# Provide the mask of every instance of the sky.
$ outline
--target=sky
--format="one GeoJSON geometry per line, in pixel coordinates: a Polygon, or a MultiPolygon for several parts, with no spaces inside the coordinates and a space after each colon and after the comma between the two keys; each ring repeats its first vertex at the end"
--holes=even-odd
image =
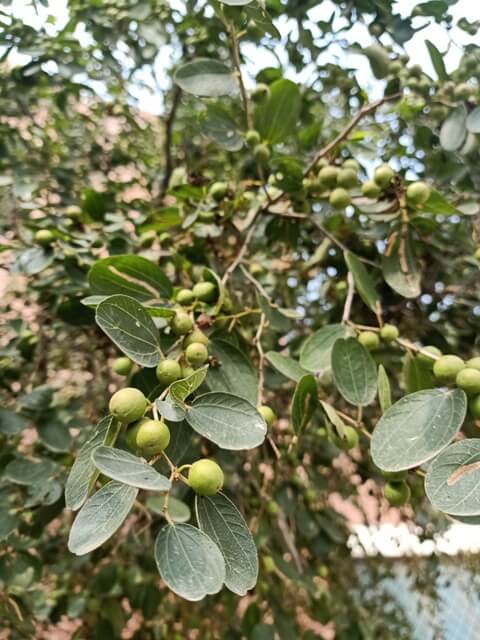
{"type": "MultiPolygon", "coordinates": [[[[34,28],[41,24],[52,34],[61,29],[68,20],[67,0],[51,0],[49,9],[38,5],[37,12],[31,5],[29,0],[16,0],[9,10],[34,28]],[[50,24],[49,16],[53,16],[55,24],[50,24]]],[[[383,95],[383,83],[373,79],[367,59],[362,54],[347,52],[337,45],[332,45],[319,59],[320,63],[329,61],[335,56],[344,64],[357,70],[357,78],[362,87],[366,89],[371,99],[375,99],[383,95]]],[[[446,51],[448,39],[444,29],[432,21],[427,27],[416,34],[406,45],[406,50],[414,63],[420,64],[427,74],[435,76],[425,44],[425,39],[431,40],[441,52],[446,51]]],[[[137,80],[144,82],[148,87],[139,87],[140,83],[131,89],[140,110],[155,114],[162,113],[163,103],[149,72],[145,71],[138,74],[137,80]]],[[[265,49],[260,49],[252,44],[246,43],[241,47],[246,61],[244,68],[247,86],[252,86],[255,73],[264,66],[277,66],[277,61],[273,55],[265,49]]],[[[452,39],[457,46],[451,46],[445,58],[447,70],[454,70],[461,56],[461,47],[475,41],[475,37],[467,34],[459,29],[452,29],[452,39]]],[[[451,9],[455,23],[459,18],[464,17],[471,21],[480,19],[480,3],[476,0],[459,0],[451,9]]],[[[168,88],[169,81],[164,70],[171,65],[171,56],[176,54],[167,47],[163,47],[154,65],[157,78],[162,89],[168,88]]],[[[344,36],[351,43],[356,42],[363,46],[371,44],[372,39],[365,26],[357,22],[344,36]]],[[[336,6],[329,0],[325,0],[307,14],[312,21],[328,20],[336,6]]],[[[395,12],[407,16],[418,2],[414,0],[398,0],[395,5],[395,12]]],[[[287,68],[286,76],[295,81],[307,81],[313,70],[311,66],[306,68],[300,73],[296,73],[294,69],[287,68]]],[[[291,32],[295,25],[284,18],[275,23],[280,32],[284,36],[291,32]]],[[[15,52],[9,57],[12,63],[23,63],[29,59],[15,52]]],[[[424,25],[429,20],[419,17],[413,19],[413,26],[416,28],[424,25]]],[[[76,34],[80,41],[86,41],[87,35],[79,28],[76,34]]],[[[285,59],[285,55],[280,45],[277,50],[280,59],[285,59]]],[[[182,6],[181,0],[170,0],[172,5],[182,6]]],[[[340,18],[337,23],[340,27],[342,23],[340,18]]],[[[387,35],[385,43],[390,42],[387,35]]]]}

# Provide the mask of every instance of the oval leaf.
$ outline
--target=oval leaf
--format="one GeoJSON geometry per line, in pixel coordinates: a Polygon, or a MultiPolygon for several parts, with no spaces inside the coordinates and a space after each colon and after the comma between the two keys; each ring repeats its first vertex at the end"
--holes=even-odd
{"type": "Polygon", "coordinates": [[[465,393],[459,389],[432,389],[421,391],[405,396],[386,411],[376,426],[371,441],[371,452],[374,463],[384,471],[399,471],[416,467],[431,459],[446,447],[459,430],[465,418],[467,402],[465,393]]]}
{"type": "Polygon", "coordinates": [[[331,368],[331,355],[334,343],[340,338],[344,338],[347,334],[347,330],[345,326],[340,324],[331,324],[322,328],[307,339],[302,346],[300,353],[300,364],[302,368],[312,372],[319,372],[327,370],[331,368]]]}
{"type": "Polygon", "coordinates": [[[108,298],[98,305],[96,312],[96,322],[125,355],[138,364],[145,367],[154,367],[161,361],[161,351],[159,341],[159,333],[152,319],[139,302],[133,298],[125,295],[113,295],[108,298]]]}
{"type": "MultiPolygon", "coordinates": [[[[168,499],[168,514],[171,519],[172,520],[177,523],[181,523],[188,522],[191,517],[191,512],[189,506],[182,501],[170,495],[168,499]]],[[[163,517],[165,517],[164,507],[165,503],[165,495],[156,495],[148,498],[145,505],[154,513],[163,517]]]]}
{"type": "Polygon", "coordinates": [[[173,592],[189,601],[199,601],[209,594],[214,594],[220,591],[223,585],[226,575],[224,558],[218,547],[207,534],[189,524],[178,524],[174,526],[167,526],[160,530],[155,543],[155,558],[160,575],[167,585],[173,592]]]}
{"type": "Polygon", "coordinates": [[[220,61],[204,58],[198,58],[179,67],[174,76],[175,83],[188,93],[198,96],[207,97],[217,97],[231,94],[236,92],[237,88],[237,84],[233,75],[230,69],[220,61]]]}
{"type": "Polygon", "coordinates": [[[216,361],[209,369],[207,380],[207,384],[210,390],[231,392],[244,397],[252,403],[256,403],[258,382],[257,376],[247,356],[234,345],[223,340],[212,340],[209,344],[209,354],[214,357],[216,361]]]}
{"type": "Polygon", "coordinates": [[[348,268],[353,277],[357,291],[364,302],[373,312],[377,312],[380,306],[380,300],[372,279],[363,263],[352,253],[348,251],[344,251],[344,258],[348,268]]]}
{"type": "Polygon", "coordinates": [[[389,409],[392,403],[391,400],[391,389],[389,379],[384,366],[380,364],[378,370],[377,383],[378,393],[378,397],[382,413],[389,409]]]}
{"type": "Polygon", "coordinates": [[[211,392],[197,397],[187,413],[187,421],[195,431],[224,449],[233,450],[251,449],[262,444],[265,437],[267,428],[264,420],[255,407],[245,399],[229,393],[221,392],[211,392]]]}
{"type": "Polygon", "coordinates": [[[138,489],[112,480],[104,486],[87,500],[78,514],[70,531],[68,543],[68,550],[77,555],[83,555],[99,547],[114,534],[121,525],[132,508],[138,493],[138,489]]]}
{"type": "Polygon", "coordinates": [[[467,113],[465,105],[461,104],[452,111],[442,125],[440,132],[440,145],[447,151],[455,151],[461,147],[466,137],[466,125],[467,113]]]}
{"type": "Polygon", "coordinates": [[[337,339],[332,351],[332,369],[336,387],[347,402],[359,406],[365,406],[372,402],[375,397],[377,388],[377,373],[375,363],[368,350],[354,338],[337,339]]]}
{"type": "Polygon", "coordinates": [[[102,473],[110,478],[131,486],[143,489],[157,491],[168,491],[171,487],[170,481],[165,477],[159,474],[153,467],[143,460],[131,453],[110,447],[100,446],[93,452],[92,457],[94,464],[102,473]]]}
{"type": "Polygon", "coordinates": [[[480,133],[480,107],[476,107],[467,117],[466,126],[469,132],[475,134],[480,133]]]}
{"type": "Polygon", "coordinates": [[[284,356],[277,352],[270,351],[265,354],[266,359],[273,367],[275,369],[284,376],[296,382],[297,382],[308,372],[295,360],[288,356],[284,356]]]}
{"type": "Polygon", "coordinates": [[[225,585],[233,592],[242,596],[255,586],[258,574],[258,556],[254,540],[241,514],[231,500],[223,494],[220,493],[210,497],[196,496],[196,509],[197,519],[200,527],[217,545],[224,557],[226,570],[225,585]]]}
{"type": "Polygon", "coordinates": [[[421,293],[421,276],[415,256],[411,239],[410,234],[405,237],[403,254],[400,245],[400,240],[396,241],[389,255],[382,256],[382,270],[384,278],[387,283],[394,291],[407,298],[413,298],[418,297],[421,293]]]}
{"type": "Polygon", "coordinates": [[[270,84],[270,94],[268,98],[255,109],[254,117],[255,127],[264,139],[273,144],[281,142],[291,135],[296,129],[296,125],[300,110],[301,98],[298,86],[292,81],[285,79],[280,79],[270,84]]]}
{"type": "Polygon", "coordinates": [[[313,375],[307,374],[301,378],[296,387],[292,402],[292,424],[295,432],[298,436],[310,421],[318,405],[318,390],[316,381],[313,375]]]}
{"type": "Polygon", "coordinates": [[[187,397],[192,394],[195,390],[201,386],[207,374],[208,366],[205,366],[195,371],[187,377],[171,384],[169,388],[169,394],[174,402],[182,406],[187,397]]]}

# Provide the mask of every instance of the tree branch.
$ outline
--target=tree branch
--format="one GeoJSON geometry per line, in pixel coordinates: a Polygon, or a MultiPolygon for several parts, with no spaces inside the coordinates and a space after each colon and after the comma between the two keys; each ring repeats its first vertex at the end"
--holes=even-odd
{"type": "Polygon", "coordinates": [[[173,169],[172,144],[173,134],[173,127],[176,114],[180,101],[182,91],[178,85],[175,85],[173,89],[173,96],[171,109],[165,121],[165,140],[164,144],[165,158],[165,173],[162,182],[161,195],[163,196],[167,190],[170,179],[173,169]]]}

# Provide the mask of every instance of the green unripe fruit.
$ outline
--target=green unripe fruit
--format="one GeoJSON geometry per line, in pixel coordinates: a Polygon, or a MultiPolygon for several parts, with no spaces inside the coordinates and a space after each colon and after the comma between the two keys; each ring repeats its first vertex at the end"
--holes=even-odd
{"type": "Polygon", "coordinates": [[[476,357],[469,359],[466,363],[466,367],[475,369],[479,371],[480,371],[480,357],[476,357]]]}
{"type": "Polygon", "coordinates": [[[266,510],[268,514],[274,516],[278,514],[280,510],[280,508],[277,502],[273,500],[269,500],[266,505],[266,510]]]}
{"type": "Polygon", "coordinates": [[[344,188],[349,189],[355,187],[358,181],[358,179],[356,171],[350,168],[343,168],[339,170],[337,178],[337,185],[344,188]]]}
{"type": "Polygon", "coordinates": [[[348,285],[346,281],[345,280],[341,280],[335,283],[335,290],[336,294],[343,296],[347,291],[348,289],[348,285]]]}
{"type": "Polygon", "coordinates": [[[478,247],[475,252],[474,255],[474,257],[475,259],[480,261],[480,247],[478,247]]]}
{"type": "Polygon", "coordinates": [[[79,219],[82,215],[82,211],[80,207],[74,205],[70,205],[65,211],[65,215],[70,218],[75,220],[79,219]]]}
{"type": "Polygon", "coordinates": [[[263,567],[266,573],[272,573],[275,571],[276,567],[275,561],[272,556],[263,556],[262,561],[263,567]]]}
{"type": "Polygon", "coordinates": [[[371,350],[377,349],[380,341],[377,333],[370,331],[364,331],[359,334],[358,338],[358,342],[363,345],[366,349],[371,350]]]}
{"type": "Polygon", "coordinates": [[[471,415],[476,419],[480,419],[480,395],[477,395],[470,401],[469,408],[471,415]]]}
{"type": "Polygon", "coordinates": [[[442,382],[451,382],[455,380],[459,372],[465,367],[465,363],[460,357],[453,355],[444,355],[435,361],[433,368],[433,373],[438,380],[442,382]]]}
{"type": "Polygon", "coordinates": [[[263,275],[267,272],[264,266],[258,263],[253,263],[249,265],[249,269],[250,273],[255,277],[258,277],[263,275]]]}
{"type": "Polygon", "coordinates": [[[265,144],[257,144],[254,149],[254,155],[257,161],[262,165],[266,165],[271,157],[271,153],[269,147],[265,144]]]}
{"type": "Polygon", "coordinates": [[[136,439],[139,426],[140,423],[136,423],[128,428],[125,435],[125,443],[129,451],[136,453],[138,448],[137,446],[136,439]]]}
{"type": "Polygon", "coordinates": [[[360,165],[355,159],[351,158],[347,158],[343,163],[343,168],[353,169],[357,174],[360,169],[360,165]]]}
{"type": "Polygon", "coordinates": [[[421,181],[416,182],[412,183],[407,187],[406,194],[407,199],[410,203],[417,204],[421,204],[425,203],[428,199],[431,191],[429,185],[421,181]]]}
{"type": "Polygon", "coordinates": [[[246,142],[248,146],[252,148],[261,143],[261,137],[258,131],[254,130],[250,130],[246,132],[245,137],[246,142]]]}
{"type": "Polygon", "coordinates": [[[188,366],[182,366],[181,371],[181,379],[186,378],[194,373],[195,370],[192,367],[188,366]]]}
{"type": "Polygon", "coordinates": [[[209,342],[209,338],[199,329],[194,329],[191,333],[186,336],[183,341],[183,347],[186,348],[191,344],[195,343],[199,343],[207,346],[209,342]]]}
{"type": "Polygon", "coordinates": [[[399,336],[399,332],[398,328],[394,325],[390,324],[385,324],[380,331],[380,337],[386,342],[392,342],[396,340],[399,336]]]}
{"type": "Polygon", "coordinates": [[[468,99],[474,90],[473,86],[467,83],[459,83],[454,90],[454,94],[455,98],[460,99],[468,99]]]}
{"type": "Polygon", "coordinates": [[[382,472],[383,477],[388,481],[393,482],[400,482],[406,480],[408,476],[408,474],[407,470],[401,470],[403,471],[389,472],[382,472]]]}
{"type": "Polygon", "coordinates": [[[398,60],[393,60],[388,66],[388,70],[390,74],[396,75],[402,71],[404,67],[402,63],[398,60]]]}
{"type": "Polygon", "coordinates": [[[306,501],[311,503],[316,501],[318,497],[318,492],[314,489],[307,489],[304,494],[305,499],[306,501]]]}
{"type": "Polygon", "coordinates": [[[385,484],[384,493],[385,497],[390,504],[390,505],[398,507],[405,505],[409,501],[411,493],[409,486],[404,482],[389,482],[385,484]]]}
{"type": "Polygon", "coordinates": [[[214,283],[205,281],[196,283],[192,290],[194,296],[199,300],[205,302],[213,302],[218,298],[217,288],[214,283]]]}
{"type": "Polygon", "coordinates": [[[463,389],[466,393],[472,395],[476,394],[480,394],[480,371],[474,368],[466,367],[459,372],[456,377],[456,384],[459,388],[463,389]]]}
{"type": "Polygon", "coordinates": [[[376,36],[377,36],[381,35],[384,31],[384,29],[381,24],[377,22],[372,22],[368,27],[368,29],[371,35],[376,36]]]}
{"type": "Polygon", "coordinates": [[[336,166],[330,165],[321,168],[318,174],[318,179],[321,186],[330,188],[335,186],[337,181],[339,170],[336,166]]]}
{"type": "Polygon", "coordinates": [[[220,466],[214,461],[210,459],[201,459],[193,463],[189,471],[188,480],[191,488],[198,494],[206,496],[212,496],[222,489],[224,482],[224,475],[220,466]]]}
{"type": "Polygon", "coordinates": [[[351,202],[351,195],[346,189],[339,187],[332,191],[329,198],[329,202],[332,207],[336,209],[343,209],[347,207],[351,202]]]}
{"type": "Polygon", "coordinates": [[[132,423],[142,418],[147,407],[148,402],[143,393],[138,389],[131,387],[127,387],[116,392],[111,398],[109,404],[109,411],[113,416],[122,422],[127,423],[132,423]]]}
{"type": "Polygon", "coordinates": [[[419,86],[419,80],[415,77],[408,77],[406,82],[406,86],[414,91],[418,90],[419,86]]]}
{"type": "Polygon", "coordinates": [[[258,411],[262,416],[266,423],[268,427],[271,427],[275,422],[277,418],[275,414],[271,408],[269,406],[265,405],[260,405],[262,406],[258,407],[258,411]]]}
{"type": "Polygon", "coordinates": [[[144,419],[139,423],[136,435],[136,444],[139,451],[144,455],[150,456],[155,455],[163,451],[167,448],[170,441],[170,433],[169,429],[163,420],[144,419]]]}
{"type": "Polygon", "coordinates": [[[423,72],[422,68],[419,64],[415,64],[409,70],[411,75],[419,78],[422,74],[423,72]]]}
{"type": "Polygon", "coordinates": [[[170,359],[163,359],[159,364],[156,369],[156,376],[159,382],[164,386],[168,386],[177,380],[181,378],[182,373],[180,364],[176,360],[170,359]]]}
{"type": "Polygon", "coordinates": [[[435,361],[435,357],[442,357],[442,352],[437,347],[430,345],[422,348],[423,352],[427,352],[433,355],[432,359],[425,353],[420,353],[416,356],[418,360],[426,364],[430,364],[432,368],[435,361]]]}
{"type": "Polygon", "coordinates": [[[342,438],[335,434],[332,435],[332,440],[335,445],[339,448],[343,450],[349,450],[355,448],[359,442],[359,438],[358,431],[354,428],[350,426],[344,426],[344,437],[342,438]]]}
{"type": "Polygon", "coordinates": [[[268,98],[270,94],[270,90],[269,86],[263,83],[259,83],[251,92],[251,98],[254,103],[257,104],[261,103],[268,98]]]}
{"type": "Polygon", "coordinates": [[[195,300],[195,296],[192,290],[184,288],[179,290],[176,296],[176,302],[184,306],[192,305],[195,300]]]}
{"type": "Polygon", "coordinates": [[[192,343],[186,348],[185,353],[186,361],[194,367],[198,367],[204,364],[208,359],[208,351],[205,345],[201,343],[192,343]]]}
{"type": "Polygon", "coordinates": [[[48,247],[52,244],[54,240],[54,236],[51,230],[43,229],[36,232],[34,238],[35,242],[39,245],[44,247],[48,247]]]}
{"type": "Polygon", "coordinates": [[[366,197],[375,199],[380,195],[382,190],[376,182],[372,180],[369,180],[362,184],[362,194],[366,197]]]}
{"type": "Polygon", "coordinates": [[[395,174],[392,168],[389,165],[385,164],[377,168],[374,173],[374,180],[376,184],[382,188],[389,186],[395,174]]]}
{"type": "Polygon", "coordinates": [[[216,182],[210,186],[209,194],[215,202],[219,202],[224,199],[227,194],[228,190],[228,185],[223,182],[216,182]]]}
{"type": "Polygon", "coordinates": [[[112,366],[113,371],[119,375],[124,376],[128,376],[131,371],[133,366],[133,362],[127,357],[120,357],[115,359],[112,366]]]}
{"type": "Polygon", "coordinates": [[[188,333],[192,330],[193,326],[193,322],[189,315],[185,312],[179,310],[170,322],[170,326],[173,332],[177,335],[184,335],[188,333]]]}

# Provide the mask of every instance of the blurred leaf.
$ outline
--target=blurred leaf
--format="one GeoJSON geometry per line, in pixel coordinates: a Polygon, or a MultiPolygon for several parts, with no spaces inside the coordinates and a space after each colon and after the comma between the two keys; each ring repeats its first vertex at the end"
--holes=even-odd
{"type": "Polygon", "coordinates": [[[178,85],[186,92],[197,96],[206,97],[217,97],[231,94],[237,92],[237,83],[230,69],[220,61],[206,58],[199,58],[182,65],[178,68],[174,75],[174,81],[178,85]]]}
{"type": "Polygon", "coordinates": [[[364,406],[370,404],[375,397],[377,389],[377,373],[375,364],[372,357],[365,347],[354,338],[337,339],[333,347],[332,354],[332,369],[336,387],[347,402],[357,406],[364,406]]]}
{"type": "Polygon", "coordinates": [[[281,79],[272,83],[270,87],[270,95],[264,102],[256,107],[254,114],[255,127],[259,132],[263,138],[273,145],[283,141],[291,135],[295,130],[301,104],[300,92],[297,85],[289,80],[281,79]]]}

